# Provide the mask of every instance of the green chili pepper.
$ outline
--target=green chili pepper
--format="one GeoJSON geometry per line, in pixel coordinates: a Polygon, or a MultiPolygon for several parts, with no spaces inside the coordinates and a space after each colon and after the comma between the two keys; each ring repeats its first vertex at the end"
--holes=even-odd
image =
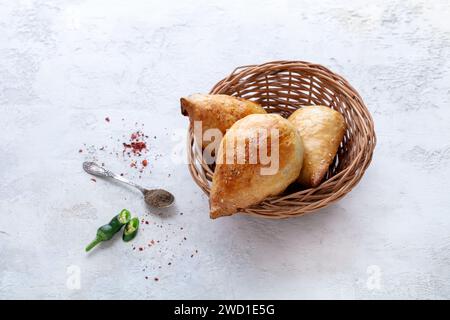
{"type": "Polygon", "coordinates": [[[91,249],[101,242],[104,241],[110,240],[117,231],[115,231],[111,225],[107,224],[102,226],[97,230],[97,234],[95,239],[85,248],[86,252],[90,251],[91,249]]]}
{"type": "Polygon", "coordinates": [[[124,229],[123,236],[123,241],[127,242],[135,238],[136,235],[138,231],[139,225],[139,220],[136,216],[135,218],[132,218],[126,225],[124,229]]]}
{"type": "Polygon", "coordinates": [[[94,247],[101,242],[109,240],[125,225],[130,221],[131,215],[129,211],[124,209],[107,224],[102,226],[97,230],[97,234],[95,239],[85,248],[86,252],[90,251],[94,247]]]}
{"type": "Polygon", "coordinates": [[[127,209],[123,209],[118,215],[113,218],[112,219],[109,224],[110,225],[112,226],[113,230],[115,230],[115,234],[117,232],[125,225],[129,222],[131,218],[131,214],[127,209]]]}

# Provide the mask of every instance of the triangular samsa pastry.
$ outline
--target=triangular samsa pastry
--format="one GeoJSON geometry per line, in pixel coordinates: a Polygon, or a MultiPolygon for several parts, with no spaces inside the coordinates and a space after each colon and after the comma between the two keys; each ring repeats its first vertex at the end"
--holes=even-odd
{"type": "Polygon", "coordinates": [[[221,142],[219,147],[215,170],[213,176],[210,197],[210,218],[230,215],[239,210],[261,202],[269,196],[276,195],[284,191],[290,184],[296,180],[301,170],[303,159],[303,145],[298,130],[287,120],[276,114],[252,114],[238,121],[228,130],[221,142]]]}
{"type": "Polygon", "coordinates": [[[198,134],[202,133],[202,137],[196,137],[196,141],[202,141],[202,147],[205,148],[210,142],[203,139],[205,131],[209,129],[219,129],[223,137],[226,132],[237,120],[241,119],[250,114],[266,114],[266,112],[258,103],[245,99],[222,94],[210,95],[212,94],[194,94],[187,97],[184,97],[180,99],[182,115],[188,116],[192,124],[195,121],[201,121],[202,129],[198,134]]]}
{"type": "Polygon", "coordinates": [[[326,173],[335,156],[346,131],[346,126],[343,116],[338,112],[328,107],[327,106],[306,106],[299,109],[290,115],[289,119],[299,131],[303,141],[305,150],[304,161],[303,166],[298,181],[301,184],[308,187],[315,187],[319,185],[326,173]]]}

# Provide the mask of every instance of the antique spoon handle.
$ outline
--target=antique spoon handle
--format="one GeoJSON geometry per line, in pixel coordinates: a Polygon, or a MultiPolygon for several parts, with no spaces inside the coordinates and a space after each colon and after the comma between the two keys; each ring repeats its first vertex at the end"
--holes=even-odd
{"type": "Polygon", "coordinates": [[[127,179],[108,170],[104,168],[93,162],[83,162],[83,169],[88,173],[97,176],[102,177],[106,177],[114,179],[129,185],[136,188],[142,192],[144,194],[146,189],[139,185],[127,179]]]}

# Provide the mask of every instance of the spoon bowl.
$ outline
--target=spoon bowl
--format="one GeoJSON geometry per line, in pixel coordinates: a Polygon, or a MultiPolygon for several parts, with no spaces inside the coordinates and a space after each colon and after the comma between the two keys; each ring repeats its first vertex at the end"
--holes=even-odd
{"type": "Polygon", "coordinates": [[[174,201],[174,196],[169,192],[165,190],[161,189],[155,189],[151,190],[145,190],[144,195],[144,199],[146,203],[152,206],[159,208],[165,208],[170,206],[174,201]]]}

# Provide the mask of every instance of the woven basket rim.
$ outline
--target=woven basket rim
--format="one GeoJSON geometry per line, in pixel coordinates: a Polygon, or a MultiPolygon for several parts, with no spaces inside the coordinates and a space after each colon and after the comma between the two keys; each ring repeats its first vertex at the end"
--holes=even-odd
{"type": "MultiPolygon", "coordinates": [[[[238,212],[256,216],[275,219],[298,216],[318,210],[342,198],[358,184],[371,162],[376,142],[376,136],[372,117],[358,92],[341,76],[321,65],[304,61],[293,61],[284,60],[280,61],[272,61],[257,65],[246,65],[235,68],[230,74],[215,84],[209,94],[227,93],[227,90],[233,90],[236,85],[241,85],[259,78],[272,76],[285,73],[311,76],[310,87],[312,92],[313,81],[324,82],[334,87],[348,101],[349,111],[355,114],[355,119],[360,122],[357,132],[352,133],[352,141],[357,140],[359,148],[347,166],[324,181],[318,187],[299,190],[292,193],[269,197],[262,202],[248,208],[239,210],[238,212]]],[[[194,141],[193,127],[190,123],[187,136],[188,166],[191,175],[198,186],[209,196],[211,179],[213,172],[210,166],[205,163],[198,154],[197,145],[194,141]]],[[[335,92],[335,99],[339,100],[335,92]]],[[[290,89],[289,93],[294,90],[290,89]]]]}

